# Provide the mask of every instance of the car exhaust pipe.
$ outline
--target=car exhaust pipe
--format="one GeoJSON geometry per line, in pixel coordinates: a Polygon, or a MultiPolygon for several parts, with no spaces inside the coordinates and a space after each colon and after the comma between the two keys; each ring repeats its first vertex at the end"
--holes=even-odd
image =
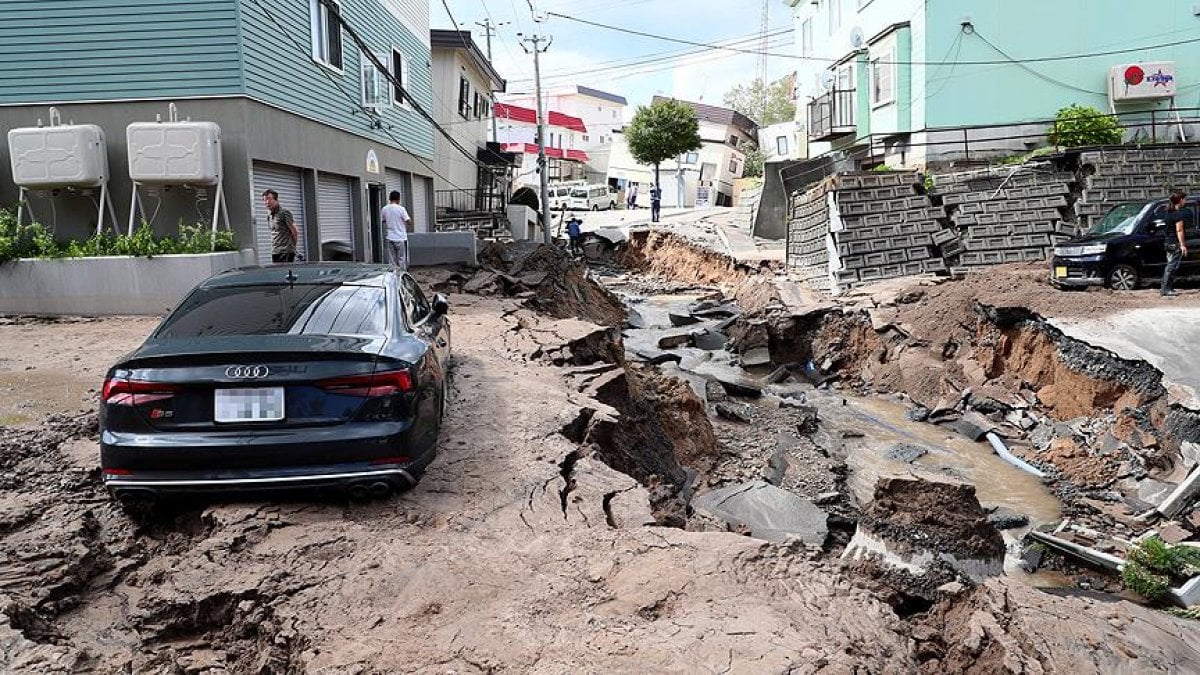
{"type": "Polygon", "coordinates": [[[156,494],[151,490],[136,488],[120,488],[114,491],[113,495],[122,507],[129,509],[145,508],[154,505],[157,500],[156,494]]]}
{"type": "Polygon", "coordinates": [[[371,497],[377,499],[383,499],[387,497],[392,493],[393,489],[392,485],[390,483],[383,481],[377,481],[370,484],[369,491],[371,497]]]}
{"type": "Polygon", "coordinates": [[[407,471],[402,469],[397,472],[406,483],[404,487],[406,489],[410,489],[416,486],[418,481],[407,471]]]}
{"type": "Polygon", "coordinates": [[[351,484],[348,489],[348,493],[351,498],[359,501],[367,499],[369,495],[369,490],[367,484],[360,482],[351,484]]]}

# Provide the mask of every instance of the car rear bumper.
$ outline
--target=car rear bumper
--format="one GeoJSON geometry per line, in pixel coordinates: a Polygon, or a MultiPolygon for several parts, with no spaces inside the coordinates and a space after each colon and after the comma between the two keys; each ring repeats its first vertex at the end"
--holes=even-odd
{"type": "Polygon", "coordinates": [[[254,432],[170,433],[120,433],[104,430],[101,434],[101,463],[104,485],[115,494],[121,491],[168,492],[249,491],[311,487],[339,487],[383,482],[395,489],[411,485],[433,458],[435,447],[421,453],[412,447],[408,423],[378,422],[315,429],[269,430],[254,432]]]}

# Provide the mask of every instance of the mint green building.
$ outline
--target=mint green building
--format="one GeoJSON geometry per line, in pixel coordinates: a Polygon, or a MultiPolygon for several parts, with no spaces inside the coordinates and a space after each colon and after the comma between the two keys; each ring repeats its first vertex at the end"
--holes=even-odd
{"type": "Polygon", "coordinates": [[[835,150],[856,150],[862,165],[918,166],[932,161],[1014,154],[1045,144],[1046,121],[1066,105],[1081,104],[1122,115],[1127,140],[1195,140],[1200,137],[1200,58],[1200,6],[1193,0],[1003,0],[785,0],[795,15],[798,122],[807,128],[810,158],[835,150]]]}

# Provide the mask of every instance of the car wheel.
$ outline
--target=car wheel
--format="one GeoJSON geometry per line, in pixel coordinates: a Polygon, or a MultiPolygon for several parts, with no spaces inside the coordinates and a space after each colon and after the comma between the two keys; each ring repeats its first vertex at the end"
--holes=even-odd
{"type": "Polygon", "coordinates": [[[616,210],[616,206],[615,202],[610,202],[609,210],[616,210]]]}
{"type": "Polygon", "coordinates": [[[1109,287],[1115,290],[1129,291],[1137,289],[1139,284],[1139,275],[1136,269],[1129,265],[1121,264],[1113,268],[1109,275],[1108,280],[1109,287]]]}
{"type": "Polygon", "coordinates": [[[591,208],[592,211],[597,212],[599,211],[599,206],[594,204],[593,204],[591,208]]]}

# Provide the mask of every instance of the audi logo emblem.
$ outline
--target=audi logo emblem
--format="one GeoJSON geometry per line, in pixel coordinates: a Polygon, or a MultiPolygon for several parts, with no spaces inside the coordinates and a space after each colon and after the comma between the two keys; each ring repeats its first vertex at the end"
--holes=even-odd
{"type": "Polygon", "coordinates": [[[270,372],[268,366],[259,365],[255,366],[231,366],[226,369],[225,374],[227,378],[234,379],[250,380],[255,379],[263,379],[269,376],[270,372]]]}

